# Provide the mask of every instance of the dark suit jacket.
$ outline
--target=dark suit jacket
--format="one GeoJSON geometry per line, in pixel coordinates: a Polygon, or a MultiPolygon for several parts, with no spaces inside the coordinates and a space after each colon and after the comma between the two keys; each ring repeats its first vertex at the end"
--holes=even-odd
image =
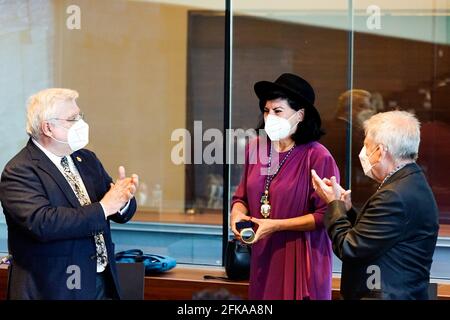
{"type": "Polygon", "coordinates": [[[438,220],[438,210],[434,197],[422,171],[417,164],[413,163],[407,165],[392,176],[386,182],[366,203],[359,214],[353,209],[346,212],[343,201],[334,201],[330,203],[324,218],[324,222],[332,242],[334,252],[342,261],[341,293],[344,299],[359,299],[367,297],[372,297],[386,299],[428,299],[429,275],[439,227],[438,220]]]}
{"type": "Polygon", "coordinates": [[[120,297],[114,258],[114,245],[111,239],[109,219],[122,224],[131,219],[136,209],[136,201],[132,199],[128,209],[123,215],[115,214],[106,220],[101,206],[99,202],[110,187],[111,179],[94,153],[84,149],[76,152],[71,155],[89,194],[92,204],[81,207],[69,184],[59,170],[31,140],[6,166],[1,177],[0,188],[0,199],[8,227],[8,241],[9,251],[13,258],[10,273],[8,296],[12,299],[94,299],[96,289],[96,250],[94,242],[94,234],[103,233],[105,239],[113,282],[112,286],[117,298],[120,297]],[[80,271],[80,288],[73,288],[75,281],[76,268],[80,271]]]}

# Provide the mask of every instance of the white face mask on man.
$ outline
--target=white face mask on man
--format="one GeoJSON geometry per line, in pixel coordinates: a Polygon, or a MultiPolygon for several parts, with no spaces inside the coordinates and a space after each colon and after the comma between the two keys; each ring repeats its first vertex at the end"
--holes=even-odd
{"type": "Polygon", "coordinates": [[[271,140],[272,141],[278,141],[285,138],[289,136],[292,128],[301,121],[297,121],[293,124],[291,123],[293,118],[294,120],[297,115],[298,111],[288,118],[288,119],[270,114],[267,117],[265,121],[265,125],[264,129],[271,140]]]}
{"type": "Polygon", "coordinates": [[[73,153],[74,152],[83,148],[88,144],[89,140],[89,126],[82,118],[74,123],[69,129],[62,127],[68,130],[67,141],[62,141],[57,139],[52,136],[50,137],[54,140],[61,143],[68,144],[73,153]]]}
{"type": "Polygon", "coordinates": [[[376,180],[372,172],[372,168],[379,162],[372,164],[370,162],[370,158],[375,152],[380,147],[377,147],[368,157],[366,151],[366,147],[364,146],[361,150],[359,157],[365,175],[374,180],[376,180]]]}

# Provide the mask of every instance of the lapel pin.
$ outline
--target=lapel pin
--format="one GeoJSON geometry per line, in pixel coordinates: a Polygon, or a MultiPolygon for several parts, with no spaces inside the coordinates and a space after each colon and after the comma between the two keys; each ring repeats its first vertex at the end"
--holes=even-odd
{"type": "Polygon", "coordinates": [[[78,162],[82,162],[82,160],[78,155],[76,158],[78,162]]]}

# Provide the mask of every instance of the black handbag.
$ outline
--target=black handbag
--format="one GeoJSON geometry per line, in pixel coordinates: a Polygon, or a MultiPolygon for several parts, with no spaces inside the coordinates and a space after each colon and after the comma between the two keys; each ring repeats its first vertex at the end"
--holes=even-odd
{"type": "Polygon", "coordinates": [[[233,239],[228,242],[226,250],[225,263],[225,269],[227,276],[229,280],[248,280],[250,273],[251,247],[239,241],[240,240],[233,239]]]}

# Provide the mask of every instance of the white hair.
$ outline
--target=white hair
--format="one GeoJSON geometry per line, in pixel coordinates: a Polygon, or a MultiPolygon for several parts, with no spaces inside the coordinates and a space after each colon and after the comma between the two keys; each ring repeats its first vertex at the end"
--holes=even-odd
{"type": "Polygon", "coordinates": [[[374,141],[374,143],[384,145],[395,160],[416,160],[418,156],[418,152],[420,141],[420,123],[416,117],[410,112],[396,110],[398,111],[390,111],[376,114],[364,122],[365,135],[374,141]]]}
{"type": "Polygon", "coordinates": [[[79,97],[78,92],[70,89],[58,88],[49,88],[41,91],[33,95],[28,99],[27,106],[27,119],[26,130],[27,134],[37,140],[39,139],[41,132],[41,126],[42,122],[51,118],[55,115],[55,107],[57,102],[73,101],[79,97]]]}

